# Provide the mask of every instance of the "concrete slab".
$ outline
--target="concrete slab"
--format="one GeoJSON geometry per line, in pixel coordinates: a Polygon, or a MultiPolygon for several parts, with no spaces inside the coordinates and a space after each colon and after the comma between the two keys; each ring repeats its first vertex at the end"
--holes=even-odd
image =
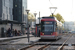
{"type": "Polygon", "coordinates": [[[70,49],[74,50],[73,49],[75,50],[75,46],[64,46],[64,49],[68,50],[70,49]]]}
{"type": "MultiPolygon", "coordinates": [[[[22,35],[24,36],[18,36],[10,37],[0,38],[0,41],[3,41],[15,39],[23,38],[27,38],[27,35],[22,35]]],[[[32,36],[35,37],[33,35],[29,35],[30,37],[32,36]]]]}
{"type": "Polygon", "coordinates": [[[11,43],[9,44],[30,44],[34,42],[36,42],[41,38],[39,37],[33,37],[29,38],[30,42],[28,42],[28,38],[19,39],[19,41],[11,43]]]}

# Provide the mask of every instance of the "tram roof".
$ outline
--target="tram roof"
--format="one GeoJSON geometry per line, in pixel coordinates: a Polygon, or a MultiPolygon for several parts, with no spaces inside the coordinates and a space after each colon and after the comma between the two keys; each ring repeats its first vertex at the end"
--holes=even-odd
{"type": "Polygon", "coordinates": [[[56,21],[56,18],[54,17],[42,17],[42,20],[40,21],[56,21]]]}
{"type": "Polygon", "coordinates": [[[42,17],[44,20],[44,18],[48,18],[55,19],[55,17],[42,17]]]}

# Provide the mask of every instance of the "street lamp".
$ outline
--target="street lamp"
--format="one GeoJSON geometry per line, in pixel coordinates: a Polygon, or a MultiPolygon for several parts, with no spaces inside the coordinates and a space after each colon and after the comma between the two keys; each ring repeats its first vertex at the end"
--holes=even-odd
{"type": "MultiPolygon", "coordinates": [[[[36,12],[34,13],[35,17],[35,28],[36,28],[36,17],[37,13],[36,12]]],[[[35,29],[35,33],[36,33],[36,29],[35,29]]],[[[34,35],[36,36],[36,34],[34,35]]]]}
{"type": "Polygon", "coordinates": [[[36,18],[37,13],[35,12],[34,14],[36,18]]]}
{"type": "Polygon", "coordinates": [[[52,14],[52,16],[53,18],[53,14],[57,8],[58,7],[50,7],[51,12],[52,14]]]}
{"type": "Polygon", "coordinates": [[[28,14],[30,10],[26,10],[27,14],[27,31],[28,43],[29,41],[29,25],[28,18],[28,14]]]}
{"type": "Polygon", "coordinates": [[[36,12],[34,13],[35,17],[35,27],[36,25],[36,17],[37,13],[36,12]]]}

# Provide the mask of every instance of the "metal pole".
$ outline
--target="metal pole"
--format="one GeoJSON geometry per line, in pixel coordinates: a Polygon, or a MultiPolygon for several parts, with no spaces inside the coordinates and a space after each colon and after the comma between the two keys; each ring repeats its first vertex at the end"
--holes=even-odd
{"type": "MultiPolygon", "coordinates": [[[[35,29],[36,27],[36,13],[34,14],[35,16],[35,29]]],[[[35,30],[35,38],[36,36],[36,28],[35,30]]]]}
{"type": "Polygon", "coordinates": [[[29,26],[28,15],[28,11],[27,14],[27,31],[28,43],[29,41],[29,26]]]}
{"type": "Polygon", "coordinates": [[[65,21],[64,23],[64,32],[65,30],[65,21]]]}
{"type": "Polygon", "coordinates": [[[32,17],[31,19],[31,31],[32,29],[32,17]]]}
{"type": "Polygon", "coordinates": [[[28,43],[29,41],[29,24],[28,17],[28,13],[27,16],[27,22],[28,20],[27,24],[28,28],[27,27],[28,33],[28,35],[27,33],[28,37],[28,43]]]}
{"type": "Polygon", "coordinates": [[[30,28],[31,30],[29,31],[32,31],[32,17],[31,19],[30,28]]]}
{"type": "MultiPolygon", "coordinates": [[[[12,35],[13,24],[13,22],[11,22],[11,33],[12,35]]],[[[11,36],[11,35],[10,34],[10,36],[11,36]]]]}
{"type": "Polygon", "coordinates": [[[28,14],[30,10],[26,10],[27,14],[27,31],[28,43],[29,41],[29,23],[28,18],[28,14]]]}
{"type": "Polygon", "coordinates": [[[52,16],[53,18],[53,14],[52,12],[52,16]]]}
{"type": "Polygon", "coordinates": [[[36,17],[37,13],[34,13],[35,17],[35,38],[37,36],[36,31],[36,17]]]}
{"type": "Polygon", "coordinates": [[[40,23],[40,10],[39,12],[39,25],[40,23]]]}
{"type": "Polygon", "coordinates": [[[23,29],[23,24],[22,22],[21,27],[22,34],[24,34],[23,29]]]}
{"type": "Polygon", "coordinates": [[[35,38],[36,36],[36,13],[35,15],[35,38]]]}
{"type": "Polygon", "coordinates": [[[67,23],[67,31],[68,33],[68,28],[69,28],[67,23]]]}
{"type": "MultiPolygon", "coordinates": [[[[40,10],[39,13],[39,26],[41,24],[40,21],[40,10]]],[[[40,26],[39,28],[39,35],[40,33],[40,26]]]]}

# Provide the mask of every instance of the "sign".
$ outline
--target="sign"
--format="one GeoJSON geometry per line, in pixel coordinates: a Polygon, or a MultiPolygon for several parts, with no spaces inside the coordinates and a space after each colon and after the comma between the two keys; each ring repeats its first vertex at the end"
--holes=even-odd
{"type": "Polygon", "coordinates": [[[43,24],[53,24],[53,22],[46,22],[43,24]]]}

